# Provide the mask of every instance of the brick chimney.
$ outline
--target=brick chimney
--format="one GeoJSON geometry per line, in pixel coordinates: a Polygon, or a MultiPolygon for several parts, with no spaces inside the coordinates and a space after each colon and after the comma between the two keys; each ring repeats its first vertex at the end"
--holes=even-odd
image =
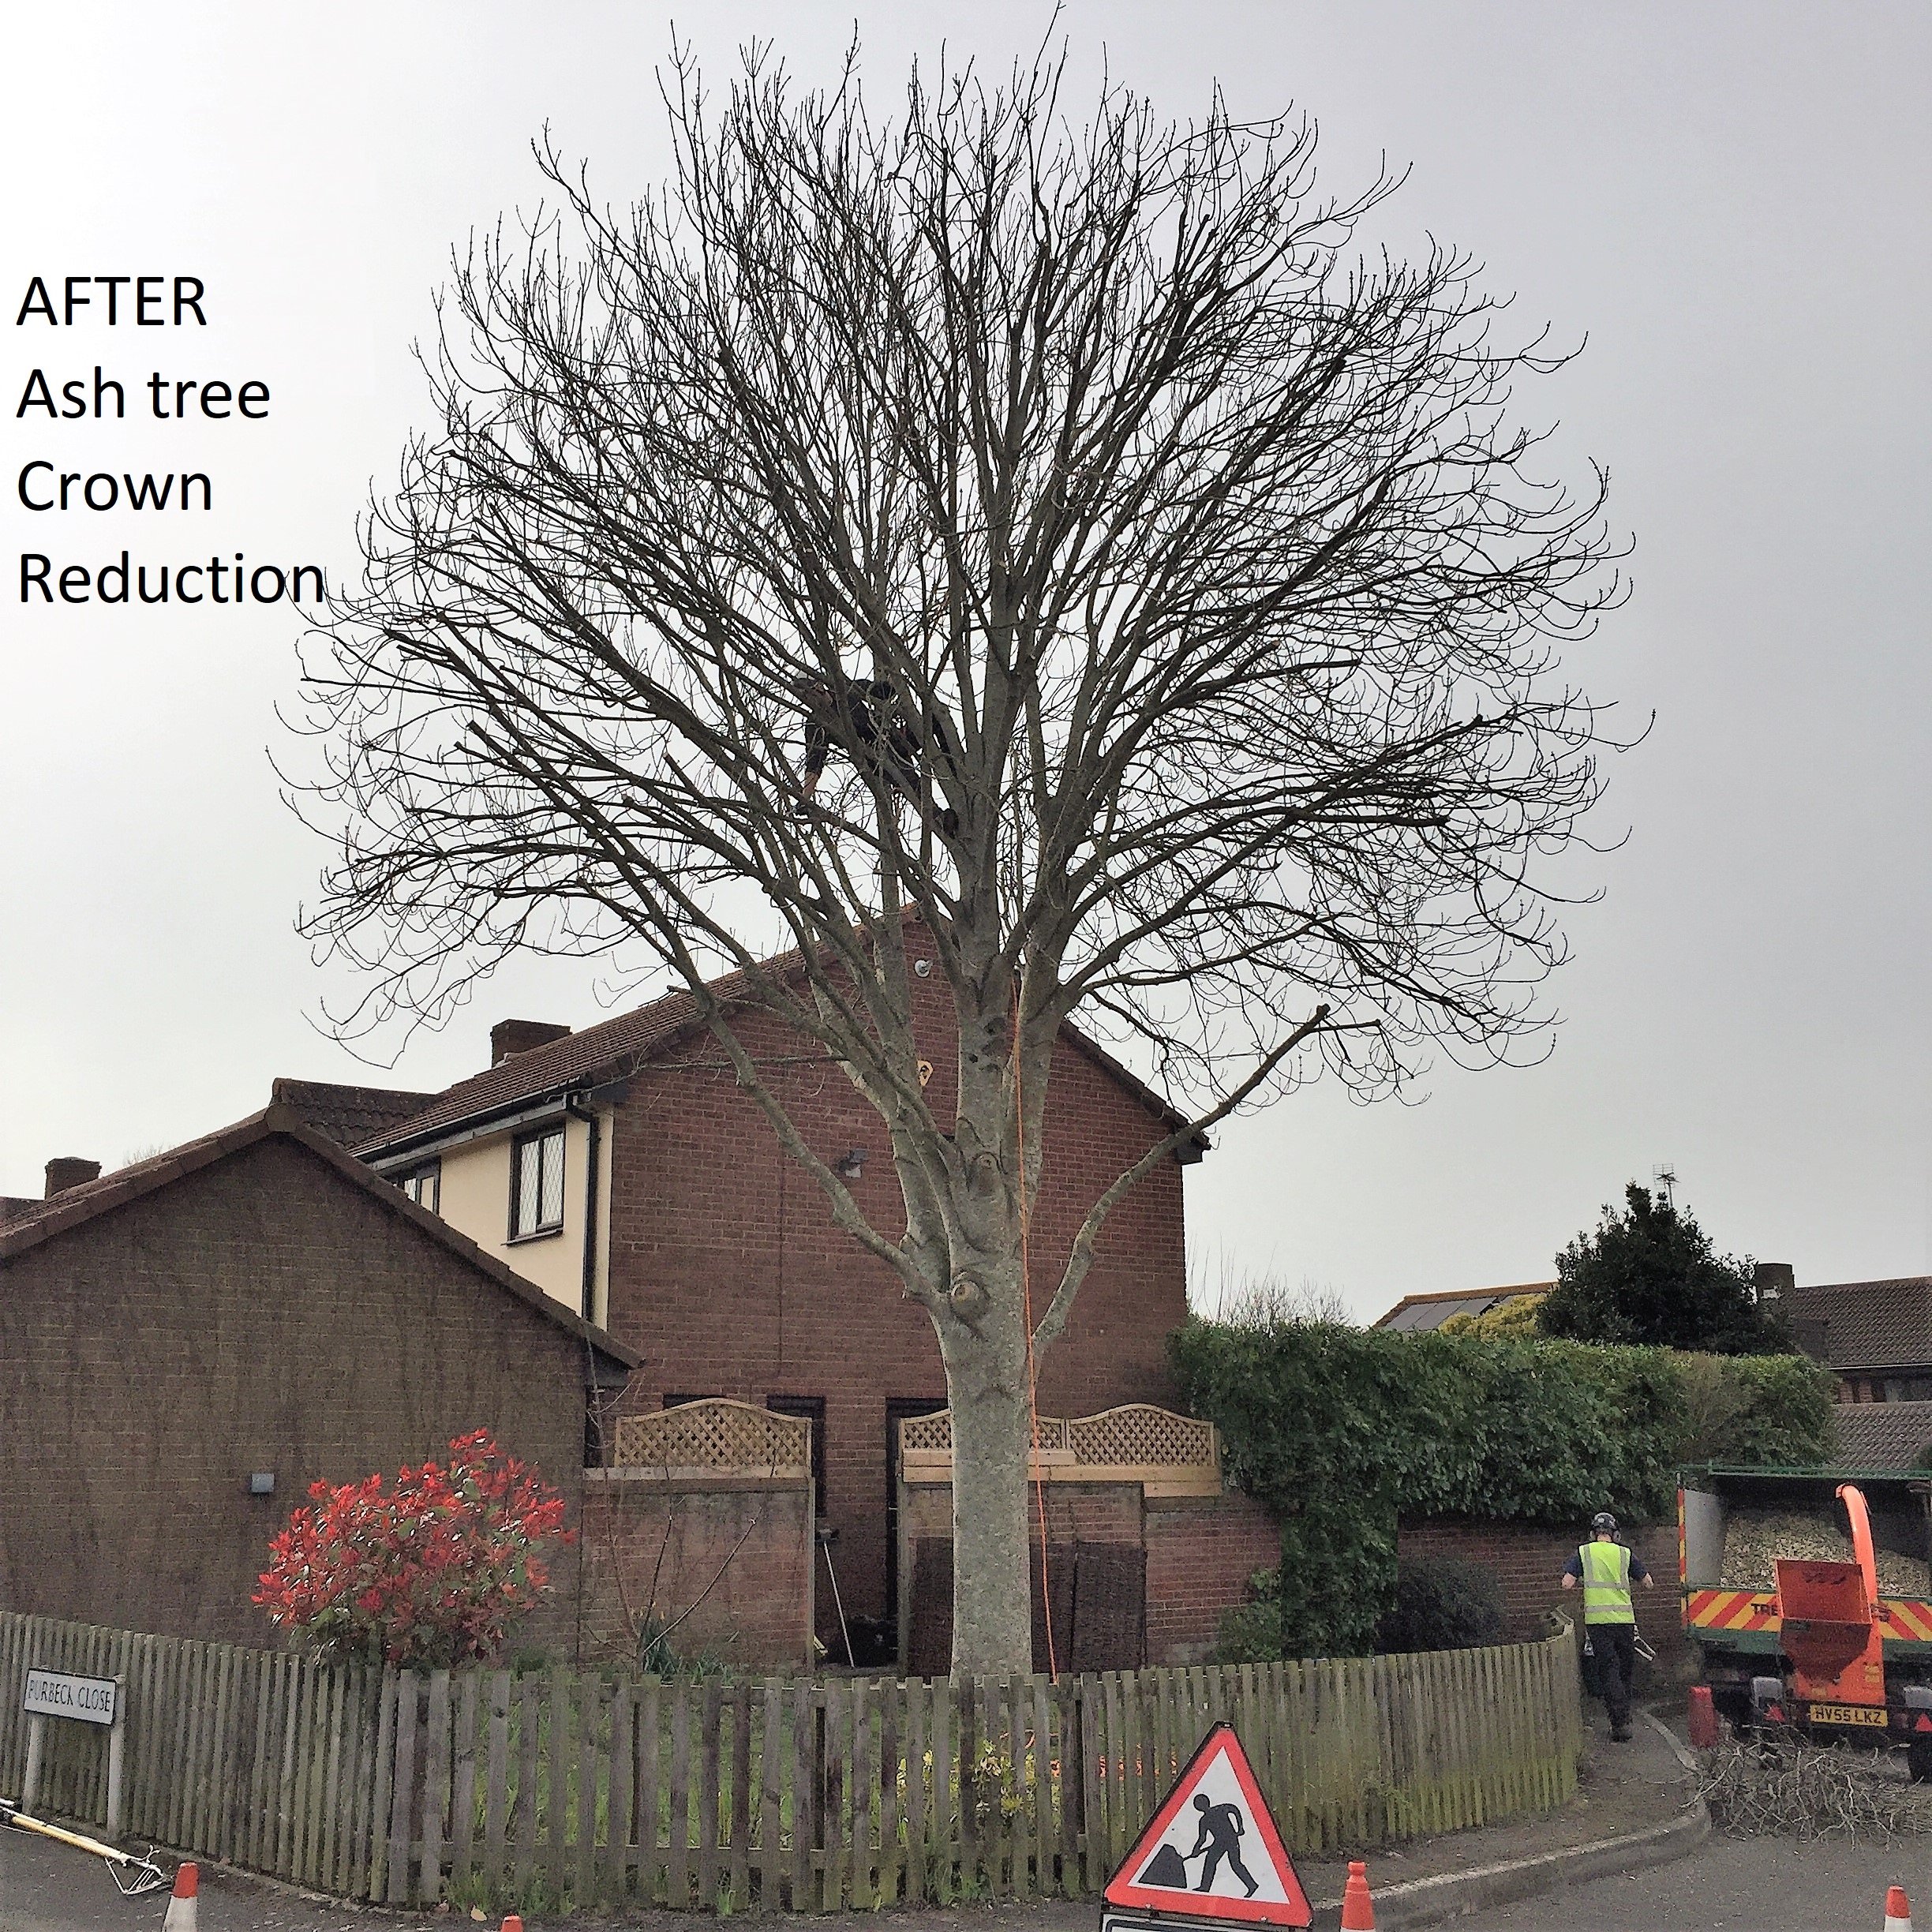
{"type": "Polygon", "coordinates": [[[493,1067],[507,1058],[568,1036],[573,1030],[567,1025],[514,1019],[498,1022],[491,1030],[491,1064],[493,1067]]]}
{"type": "Polygon", "coordinates": [[[101,1173],[100,1162],[75,1157],[55,1157],[45,1164],[45,1199],[49,1199],[97,1179],[101,1173]]]}

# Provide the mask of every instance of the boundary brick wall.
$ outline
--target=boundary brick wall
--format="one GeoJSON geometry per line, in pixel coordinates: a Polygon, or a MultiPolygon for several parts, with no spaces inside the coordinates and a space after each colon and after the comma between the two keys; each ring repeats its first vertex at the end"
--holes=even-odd
{"type": "MultiPolygon", "coordinates": [[[[1279,1525],[1262,1505],[1237,1491],[1209,1497],[1144,1497],[1139,1483],[1047,1484],[1048,1541],[1138,1544],[1147,1552],[1145,1658],[1150,1666],[1194,1664],[1208,1661],[1226,1612],[1247,1600],[1249,1579],[1256,1570],[1278,1567],[1282,1558],[1279,1525]]],[[[906,1552],[922,1537],[950,1538],[952,1492],[946,1484],[907,1484],[901,1522],[906,1552]]],[[[901,1600],[909,1594],[910,1559],[901,1558],[901,1600]]]]}
{"type": "MultiPolygon", "coordinates": [[[[608,1328],[646,1357],[626,1401],[652,1410],[668,1395],[732,1397],[762,1405],[772,1395],[823,1398],[826,1405],[823,1515],[840,1532],[834,1560],[849,1615],[885,1618],[889,1516],[886,1436],[888,1400],[945,1400],[945,1376],[930,1320],[890,1271],[833,1224],[824,1196],[788,1156],[713,1044],[701,1038],[640,1069],[614,1111],[608,1328]]],[[[1109,1217],[1066,1331],[1040,1358],[1037,1401],[1043,1413],[1081,1416],[1133,1400],[1174,1406],[1165,1342],[1187,1313],[1181,1166],[1168,1160],[1133,1189],[1109,1217]]],[[[1077,1048],[1063,1041],[1056,1054],[1045,1133],[1046,1170],[1032,1222],[1032,1258],[1036,1305],[1052,1292],[1080,1222],[1095,1197],[1166,1131],[1147,1107],[1077,1048]]],[[[745,1015],[739,1032],[815,1151],[831,1162],[859,1147],[868,1156],[851,1191],[876,1229],[895,1239],[904,1226],[904,1206],[879,1119],[837,1069],[801,1058],[811,1050],[771,1020],[745,1015]]],[[[942,1120],[953,1107],[958,1054],[945,983],[938,974],[914,983],[923,1051],[934,1066],[927,1099],[942,1120]]],[[[829,1589],[817,1591],[818,1635],[830,1645],[837,1637],[829,1589]]]]}
{"type": "Polygon", "coordinates": [[[581,1560],[584,1580],[582,1653],[587,1661],[636,1661],[631,1631],[652,1614],[661,1625],[690,1612],[670,1638],[680,1655],[713,1654],[739,1668],[787,1671],[812,1668],[814,1548],[811,1492],[808,1481],[662,1479],[623,1470],[591,1471],[586,1480],[581,1560]]]}
{"type": "Polygon", "coordinates": [[[1216,1498],[1148,1498],[1145,1506],[1145,1540],[1148,1553],[1147,1647],[1150,1664],[1198,1664],[1209,1660],[1224,1614],[1248,1600],[1248,1582],[1256,1571],[1279,1568],[1282,1558],[1279,1523],[1260,1503],[1241,1492],[1230,1491],[1216,1498]]]}
{"type": "MultiPolygon", "coordinates": [[[[1581,1619],[1581,1596],[1560,1589],[1562,1567],[1587,1533],[1515,1523],[1437,1520],[1401,1523],[1398,1530],[1398,1560],[1413,1563],[1443,1556],[1483,1565],[1497,1575],[1503,1587],[1506,1642],[1526,1642],[1543,1634],[1542,1618],[1549,1609],[1566,1608],[1581,1619]]],[[[1678,1588],[1676,1534],[1674,1522],[1634,1530],[1627,1534],[1631,1549],[1657,1579],[1654,1589],[1636,1588],[1632,1594],[1639,1631],[1657,1652],[1661,1666],[1669,1668],[1684,1662],[1688,1655],[1678,1588]]]]}
{"type": "MultiPolygon", "coordinates": [[[[340,1481],[436,1456],[456,1435],[483,1427],[564,1492],[574,1522],[581,1496],[586,1399],[582,1346],[551,1321],[291,1140],[266,1139],[0,1264],[0,1607],[158,1634],[273,1646],[277,1633],[249,1600],[269,1544],[317,1477],[340,1481]],[[275,1473],[271,1496],[247,1493],[253,1471],[275,1473]]],[[[511,1636],[512,1647],[571,1648],[576,1622],[576,1551],[568,1548],[554,1564],[556,1593],[511,1636]]]]}

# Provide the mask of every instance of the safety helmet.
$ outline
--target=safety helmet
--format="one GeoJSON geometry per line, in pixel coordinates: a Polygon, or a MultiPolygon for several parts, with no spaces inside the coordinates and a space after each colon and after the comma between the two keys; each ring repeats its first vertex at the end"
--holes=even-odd
{"type": "Polygon", "coordinates": [[[1590,1527],[1593,1533],[1615,1534],[1618,1528],[1617,1520],[1612,1514],[1607,1511],[1601,1511],[1594,1515],[1591,1520],[1590,1527]]]}

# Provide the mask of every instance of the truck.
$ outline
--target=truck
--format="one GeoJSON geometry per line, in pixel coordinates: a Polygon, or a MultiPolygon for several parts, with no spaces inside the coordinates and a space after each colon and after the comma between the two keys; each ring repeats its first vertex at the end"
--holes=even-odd
{"type": "Polygon", "coordinates": [[[1717,1708],[1735,1725],[1878,1746],[1903,1746],[1912,1778],[1932,1781],[1932,1476],[1897,1470],[1701,1468],[1681,1471],[1678,1493],[1679,1566],[1683,1622],[1717,1708]]]}

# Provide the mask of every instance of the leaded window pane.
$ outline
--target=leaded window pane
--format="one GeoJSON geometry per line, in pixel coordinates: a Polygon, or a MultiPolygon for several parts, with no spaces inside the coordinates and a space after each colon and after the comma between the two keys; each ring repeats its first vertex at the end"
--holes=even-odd
{"type": "Polygon", "coordinates": [[[561,1130],[545,1136],[539,1144],[541,1153],[541,1219],[537,1225],[547,1227],[560,1226],[563,1219],[564,1181],[564,1136],[561,1130]]]}
{"type": "Polygon", "coordinates": [[[538,1225],[538,1211],[541,1197],[541,1141],[534,1140],[521,1143],[517,1148],[517,1209],[514,1233],[522,1234],[534,1231],[538,1225]]]}

